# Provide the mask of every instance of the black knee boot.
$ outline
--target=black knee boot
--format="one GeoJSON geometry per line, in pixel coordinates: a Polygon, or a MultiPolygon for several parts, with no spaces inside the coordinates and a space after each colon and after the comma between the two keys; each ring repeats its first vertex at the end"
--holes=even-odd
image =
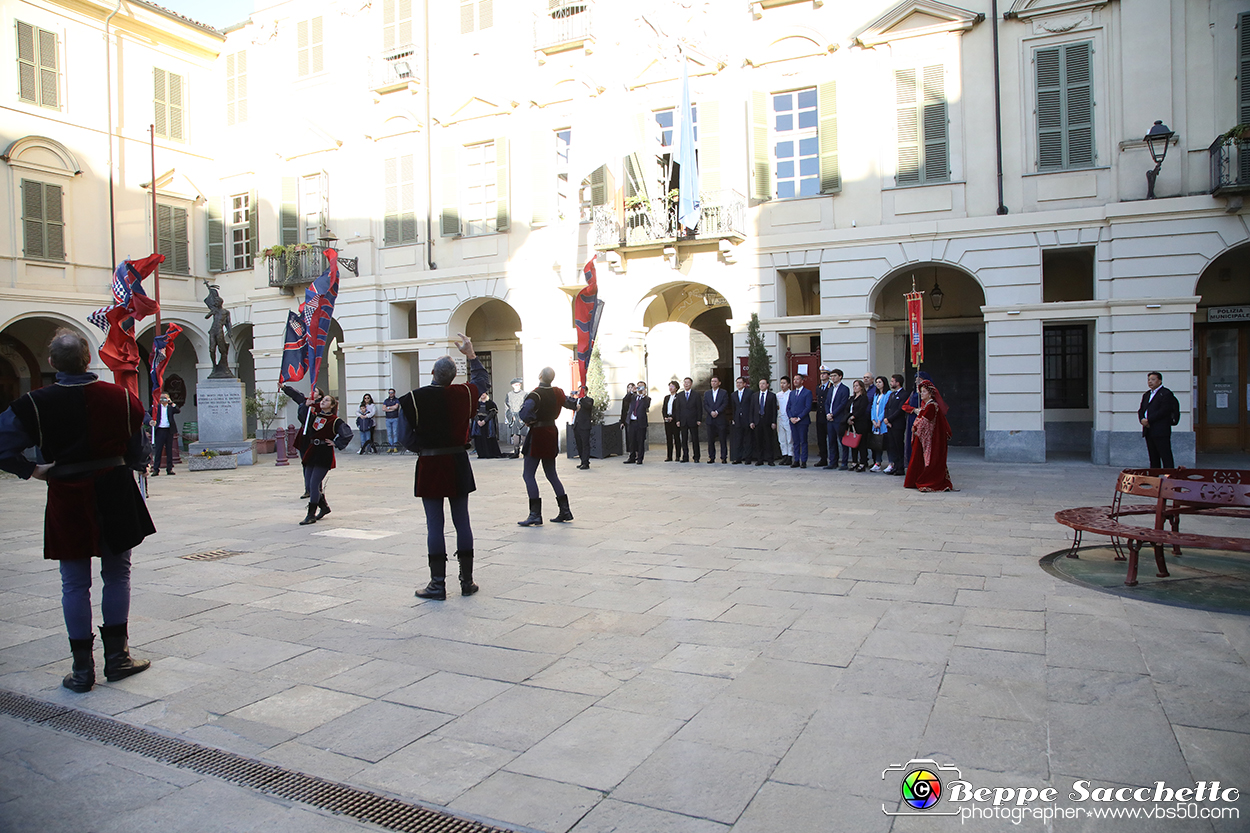
{"type": "Polygon", "coordinates": [[[574,520],[574,517],[570,510],[568,497],[566,493],[565,495],[557,496],[557,502],[559,509],[558,515],[550,520],[553,522],[565,522],[574,520]]]}
{"type": "Polygon", "coordinates": [[[327,515],[331,513],[331,509],[328,504],[323,493],[317,505],[318,507],[318,511],[315,516],[315,520],[321,520],[327,515]]]}
{"type": "Polygon", "coordinates": [[[304,520],[299,522],[299,525],[306,525],[314,523],[317,520],[316,511],[319,504],[310,502],[307,507],[307,514],[304,520]]]}
{"type": "Polygon", "coordinates": [[[147,670],[151,664],[148,660],[134,660],[130,655],[128,649],[128,631],[127,622],[116,625],[102,625],[99,629],[103,643],[105,660],[104,671],[106,680],[113,682],[147,670]]]}
{"type": "Polygon", "coordinates": [[[446,600],[446,590],[445,586],[447,557],[445,553],[428,554],[431,579],[426,588],[415,591],[414,595],[418,598],[440,600],[446,600]]]}
{"type": "Polygon", "coordinates": [[[529,526],[542,525],[543,521],[541,517],[541,508],[542,502],[541,498],[529,498],[529,515],[526,520],[517,523],[521,526],[529,526]]]}
{"type": "Polygon", "coordinates": [[[473,582],[473,570],[474,554],[473,550],[463,550],[455,552],[459,563],[459,578],[462,594],[464,596],[472,595],[479,590],[478,586],[473,582]]]}
{"type": "Polygon", "coordinates": [[[63,677],[63,686],[73,691],[81,693],[91,690],[95,682],[93,654],[94,634],[86,639],[69,639],[73,661],[72,673],[63,677]]]}

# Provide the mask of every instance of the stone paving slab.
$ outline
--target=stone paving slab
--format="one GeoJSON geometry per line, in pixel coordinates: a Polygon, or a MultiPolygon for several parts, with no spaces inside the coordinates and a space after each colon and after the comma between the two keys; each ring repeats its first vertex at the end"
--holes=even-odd
{"type": "MultiPolygon", "coordinates": [[[[920,756],[958,767],[978,786],[1065,787],[1078,778],[1105,785],[1250,783],[1250,618],[1145,603],[1067,584],[1040,570],[1036,559],[1069,544],[1055,510],[1106,502],[1115,472],[1071,461],[1035,466],[992,465],[956,452],[951,465],[959,493],[924,495],[902,490],[898,478],[824,471],[595,461],[590,473],[559,463],[576,521],[519,529],[526,507],[517,461],[473,461],[480,490],[471,499],[480,594],[424,603],[411,595],[426,579],[424,515],[410,493],[412,459],[343,457],[327,484],[333,515],[302,528],[299,468],[271,466],[154,481],[150,506],[160,532],[135,552],[132,649],[155,662],[150,672],[76,696],[58,685],[69,664],[55,566],[41,559],[42,487],[1,478],[0,686],[356,785],[552,833],[932,830],[934,819],[886,816],[881,806],[899,807],[899,783],[882,770],[920,756]],[[186,561],[182,555],[223,547],[240,553],[218,561],[186,561]]],[[[5,720],[0,742],[0,829],[64,830],[85,812],[94,829],[361,829],[357,825],[150,762],[117,762],[122,753],[91,743],[85,755],[61,734],[5,720]],[[97,804],[45,786],[72,776],[91,790],[122,782],[128,791],[97,804]],[[175,819],[228,806],[230,826],[176,827],[175,819]]],[[[1094,822],[968,821],[972,830],[1241,830],[1247,821],[1094,822]]]]}

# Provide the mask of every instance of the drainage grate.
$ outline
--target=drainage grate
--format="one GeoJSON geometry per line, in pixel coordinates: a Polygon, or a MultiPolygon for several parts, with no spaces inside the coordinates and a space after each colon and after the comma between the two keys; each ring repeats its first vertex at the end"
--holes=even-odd
{"type": "Polygon", "coordinates": [[[193,561],[214,561],[245,553],[245,551],[237,551],[222,549],[218,549],[181,556],[182,559],[193,561]]]}
{"type": "Polygon", "coordinates": [[[166,763],[289,800],[302,803],[402,833],[504,833],[506,829],[459,817],[414,804],[259,761],[234,753],[171,737],[110,718],[0,689],[0,714],[64,731],[166,763]]]}

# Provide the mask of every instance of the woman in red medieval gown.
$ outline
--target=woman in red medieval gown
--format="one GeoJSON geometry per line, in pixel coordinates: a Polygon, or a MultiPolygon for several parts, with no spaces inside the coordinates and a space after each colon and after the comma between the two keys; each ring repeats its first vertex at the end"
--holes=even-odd
{"type": "MultiPolygon", "coordinates": [[[[919,386],[920,407],[913,410],[915,414],[910,460],[904,483],[905,488],[915,488],[922,492],[954,491],[947,465],[947,449],[951,431],[946,419],[947,407],[936,387],[931,381],[923,380],[919,386]]],[[[911,410],[910,406],[904,405],[904,410],[911,410]]]]}

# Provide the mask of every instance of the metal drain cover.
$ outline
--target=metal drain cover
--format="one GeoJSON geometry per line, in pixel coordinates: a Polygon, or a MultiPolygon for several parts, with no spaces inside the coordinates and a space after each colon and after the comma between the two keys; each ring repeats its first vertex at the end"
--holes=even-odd
{"type": "Polygon", "coordinates": [[[237,551],[222,549],[217,549],[181,556],[182,559],[193,561],[214,561],[245,553],[247,551],[237,551]]]}

